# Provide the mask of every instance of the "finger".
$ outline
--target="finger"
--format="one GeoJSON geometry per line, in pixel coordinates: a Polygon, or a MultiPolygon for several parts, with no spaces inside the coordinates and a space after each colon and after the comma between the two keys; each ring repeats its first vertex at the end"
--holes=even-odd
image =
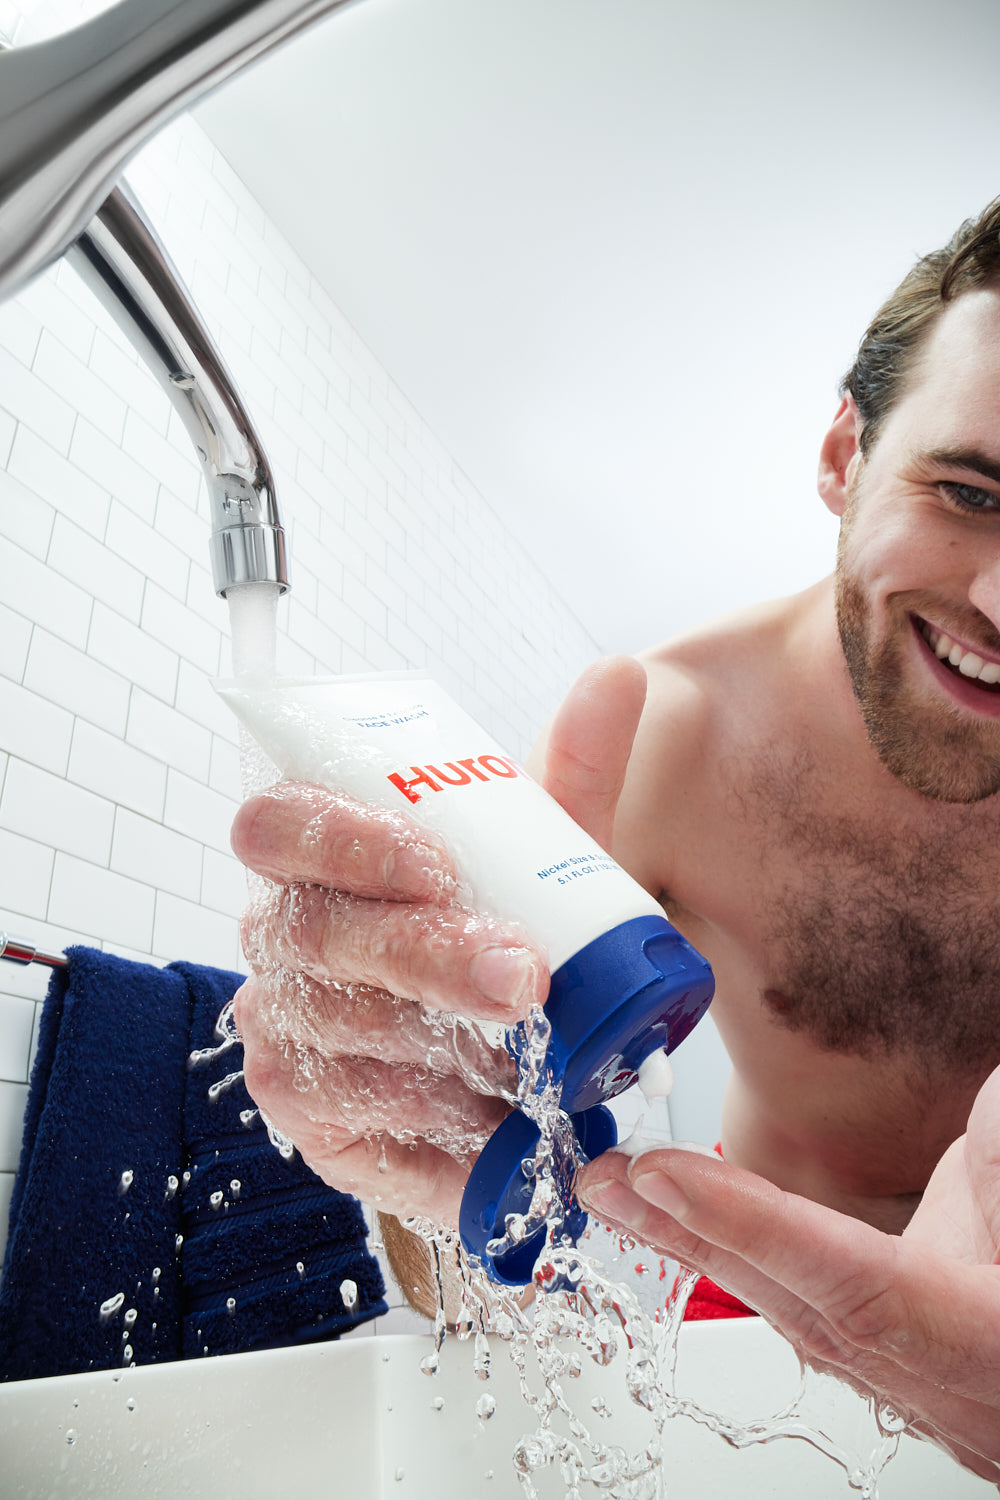
{"type": "Polygon", "coordinates": [[[422,1006],[370,986],[325,985],[293,970],[278,969],[264,978],[251,976],[240,990],[236,1021],[245,1042],[261,1046],[263,1037],[286,1040],[333,1055],[375,1058],[384,1062],[422,1064],[438,1074],[458,1075],[478,1093],[509,1093],[517,1086],[514,1060],[503,1046],[491,1047],[479,1030],[447,1012],[429,1012],[422,1006]]]}
{"type": "Polygon", "coordinates": [[[658,1252],[667,1254],[689,1268],[710,1276],[757,1311],[772,1311],[775,1283],[738,1256],[729,1255],[709,1240],[701,1237],[639,1195],[629,1181],[629,1157],[612,1149],[582,1169],[576,1181],[576,1194],[585,1208],[616,1229],[629,1234],[658,1252]]]}
{"type": "Polygon", "coordinates": [[[456,1227],[468,1171],[445,1152],[429,1144],[418,1142],[411,1146],[401,1144],[390,1136],[370,1139],[352,1139],[339,1146],[326,1141],[308,1164],[329,1185],[354,1195],[381,1211],[403,1218],[418,1216],[444,1226],[456,1227]]]}
{"type": "Polygon", "coordinates": [[[369,897],[399,900],[445,900],[453,893],[456,881],[450,860],[438,836],[417,827],[399,813],[362,803],[344,794],[302,783],[284,782],[245,802],[236,814],[231,833],[232,848],[242,862],[257,873],[280,884],[308,882],[369,897]]]}
{"type": "Polygon", "coordinates": [[[421,1140],[439,1146],[468,1167],[510,1109],[500,1097],[472,1092],[454,1075],[432,1073],[426,1066],[387,1063],[375,1058],[328,1057],[315,1050],[274,1038],[251,1024],[244,1042],[244,1079],[251,1098],[273,1124],[293,1141],[304,1155],[314,1154],[328,1133],[332,1140],[388,1135],[408,1145],[421,1140]]]}
{"type": "Polygon", "coordinates": [[[640,663],[631,657],[607,657],[590,666],[575,684],[550,725],[544,761],[543,784],[562,806],[604,849],[610,849],[614,818],[645,697],[645,673],[640,663]]]}
{"type": "Polygon", "coordinates": [[[996,1069],[988,1078],[976,1098],[969,1118],[965,1141],[965,1161],[975,1202],[976,1222],[974,1227],[980,1259],[995,1261],[1000,1251],[1000,1069],[996,1069]]]}
{"type": "MultiPolygon", "coordinates": [[[[987,1371],[975,1396],[944,1388],[934,1372],[912,1371],[900,1362],[896,1351],[861,1347],[839,1318],[828,1318],[823,1311],[735,1251],[695,1232],[692,1213],[684,1224],[636,1192],[629,1181],[630,1162],[614,1150],[583,1169],[576,1189],[582,1203],[605,1221],[696,1271],[710,1276],[761,1313],[815,1368],[833,1373],[866,1396],[874,1394],[917,1420],[916,1426],[978,1473],[992,1474],[991,1460],[1000,1457],[1000,1419],[997,1411],[995,1382],[987,1371]]],[[[655,1196],[666,1200],[672,1193],[657,1190],[655,1196]]],[[[879,1234],[868,1226],[857,1226],[867,1234],[879,1234]]],[[[802,1253],[802,1246],[791,1250],[792,1257],[802,1253]]],[[[948,1285],[942,1280],[937,1294],[948,1285]]]]}
{"type": "Polygon", "coordinates": [[[660,1149],[632,1161],[628,1180],[639,1195],[680,1222],[689,1233],[741,1258],[813,1309],[842,1343],[885,1356],[910,1373],[973,1401],[996,1400],[996,1371],[1000,1364],[1000,1267],[967,1265],[918,1243],[884,1234],[868,1225],[780,1189],[749,1172],[682,1151],[660,1149]]]}
{"type": "Polygon", "coordinates": [[[510,1024],[525,1017],[533,1005],[543,1005],[548,991],[548,972],[541,955],[511,929],[494,920],[462,909],[364,900],[310,886],[279,887],[249,913],[244,924],[244,947],[251,965],[266,973],[276,960],[285,968],[300,969],[324,983],[370,985],[438,1010],[453,1011],[472,1018],[510,1024]]]}

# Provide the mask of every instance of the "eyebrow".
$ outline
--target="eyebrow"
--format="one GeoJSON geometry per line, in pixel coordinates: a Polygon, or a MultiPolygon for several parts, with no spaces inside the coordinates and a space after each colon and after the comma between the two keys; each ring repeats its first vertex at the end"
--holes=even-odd
{"type": "Polygon", "coordinates": [[[954,448],[956,449],[935,449],[920,455],[926,465],[936,467],[961,468],[972,473],[984,476],[1000,485],[1000,462],[977,449],[954,448]]]}

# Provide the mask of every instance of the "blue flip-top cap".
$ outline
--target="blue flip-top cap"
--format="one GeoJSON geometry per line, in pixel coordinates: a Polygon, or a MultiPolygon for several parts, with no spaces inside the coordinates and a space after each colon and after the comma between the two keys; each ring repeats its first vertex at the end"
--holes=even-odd
{"type": "MultiPolygon", "coordinates": [[[[547,1062],[554,1082],[561,1083],[560,1107],[571,1116],[582,1152],[589,1160],[615,1144],[618,1135],[609,1112],[597,1107],[635,1084],[641,1063],[656,1050],[673,1051],[700,1020],[713,996],[714,982],[710,965],[663,916],[647,915],[620,924],[588,944],[552,974],[545,1010],[551,1025],[547,1062]]],[[[487,1244],[503,1237],[508,1214],[525,1212],[535,1184],[521,1170],[521,1161],[533,1154],[538,1138],[537,1127],[516,1110],[502,1122],[479,1157],[465,1190],[460,1219],[462,1241],[497,1280],[519,1285],[527,1281],[544,1239],[544,1232],[494,1258],[486,1251],[487,1244]]],[[[573,1198],[563,1204],[562,1232],[575,1242],[587,1224],[587,1216],[573,1198]]],[[[526,1042],[523,1026],[508,1033],[508,1047],[518,1057],[526,1042]]]]}
{"type": "MultiPolygon", "coordinates": [[[[543,1223],[529,1236],[494,1255],[486,1246],[503,1237],[509,1215],[527,1216],[535,1186],[535,1178],[525,1176],[521,1162],[535,1158],[540,1133],[537,1124],[516,1109],[503,1121],[487,1143],[472,1170],[463,1195],[459,1224],[460,1234],[466,1249],[476,1254],[493,1280],[512,1286],[523,1286],[531,1281],[535,1264],[545,1244],[547,1226],[543,1223]]],[[[594,1158],[617,1143],[617,1126],[609,1109],[599,1106],[571,1117],[579,1148],[586,1161],[594,1158]]],[[[589,1217],[573,1197],[563,1204],[560,1231],[575,1244],[585,1228],[589,1217]]]]}

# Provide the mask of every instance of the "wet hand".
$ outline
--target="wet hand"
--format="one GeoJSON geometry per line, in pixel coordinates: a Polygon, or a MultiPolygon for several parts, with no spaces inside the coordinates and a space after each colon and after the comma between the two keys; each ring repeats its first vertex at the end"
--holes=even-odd
{"type": "Polygon", "coordinates": [[[918,1433],[939,1443],[970,1469],[997,1484],[1000,1477],[1000,1069],[987,1080],[975,1104],[966,1133],[941,1159],[916,1214],[902,1237],[888,1236],[868,1225],[781,1190],[749,1172],[677,1147],[650,1151],[632,1159],[611,1151],[584,1169],[578,1186],[581,1201],[607,1222],[714,1279],[762,1313],[808,1361],[892,1405],[918,1433]]]}
{"type": "Polygon", "coordinates": [[[515,1083],[513,1063],[502,1045],[490,1046],[472,1021],[513,1024],[546,997],[547,973],[543,957],[518,933],[461,905],[456,874],[440,841],[404,818],[318,787],[284,783],[244,804],[233,825],[233,847],[244,863],[273,883],[245,913],[242,939],[252,974],[236,998],[236,1020],[244,1040],[246,1087],[268,1120],[293,1141],[306,1161],[329,1183],[397,1215],[417,1214],[454,1225],[467,1172],[482,1145],[506,1113],[515,1083]]]}
{"type": "MultiPolygon", "coordinates": [[[[489,1046],[473,1022],[513,1025],[547,997],[548,975],[544,956],[522,933],[463,904],[458,874],[441,842],[404,817],[317,787],[285,783],[243,805],[233,827],[233,847],[243,862],[272,884],[244,917],[244,948],[253,974],[237,997],[236,1017],[244,1043],[247,1087],[267,1118],[295,1143],[306,1161],[329,1183],[399,1216],[418,1215],[454,1225],[468,1169],[512,1103],[515,1084],[514,1065],[502,1045],[489,1046]]],[[[583,675],[552,723],[538,777],[592,836],[608,848],[614,814],[644,696],[645,673],[629,658],[599,662],[583,675]]]]}

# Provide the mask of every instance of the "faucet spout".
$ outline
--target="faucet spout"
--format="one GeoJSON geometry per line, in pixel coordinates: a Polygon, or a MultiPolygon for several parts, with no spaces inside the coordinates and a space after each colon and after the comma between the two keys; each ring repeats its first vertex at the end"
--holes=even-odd
{"type": "Polygon", "coordinates": [[[135,199],[123,185],[111,192],[86,230],[67,253],[67,257],[122,328],[165,390],[193,441],[208,487],[211,516],[210,552],[215,592],[224,596],[230,588],[248,583],[272,582],[284,592],[289,586],[284,532],[280,522],[272,472],[260,440],[222,358],[170,259],[135,199]]]}
{"type": "Polygon", "coordinates": [[[87,225],[119,177],[129,158],[156,130],[243,67],[318,20],[356,0],[124,0],[87,23],[48,41],[1,51],[0,56],[0,299],[7,296],[65,251],[87,225]]]}

